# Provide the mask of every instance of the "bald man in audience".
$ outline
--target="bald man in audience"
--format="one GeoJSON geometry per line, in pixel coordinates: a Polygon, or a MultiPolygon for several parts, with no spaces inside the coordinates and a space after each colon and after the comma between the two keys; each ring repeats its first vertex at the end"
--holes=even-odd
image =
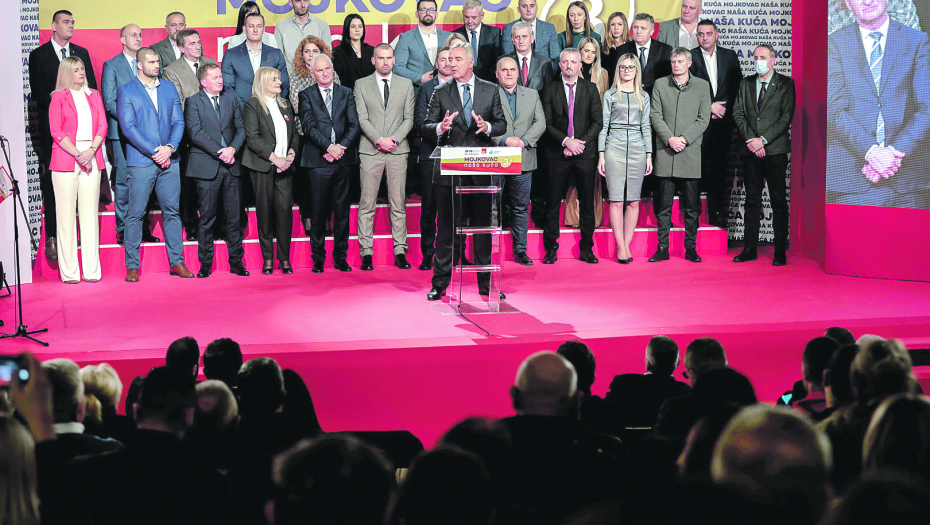
{"type": "Polygon", "coordinates": [[[234,427],[238,416],[238,407],[235,396],[230,389],[224,382],[217,380],[208,380],[197,384],[195,388],[196,394],[196,404],[194,416],[194,427],[211,428],[219,432],[224,432],[234,427]]]}

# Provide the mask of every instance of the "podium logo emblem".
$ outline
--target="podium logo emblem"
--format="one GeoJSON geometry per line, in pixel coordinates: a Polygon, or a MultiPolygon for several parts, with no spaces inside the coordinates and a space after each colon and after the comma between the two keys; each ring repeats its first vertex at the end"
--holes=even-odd
{"type": "Polygon", "coordinates": [[[512,164],[512,160],[510,156],[501,158],[500,163],[502,168],[506,168],[510,166],[512,164]]]}

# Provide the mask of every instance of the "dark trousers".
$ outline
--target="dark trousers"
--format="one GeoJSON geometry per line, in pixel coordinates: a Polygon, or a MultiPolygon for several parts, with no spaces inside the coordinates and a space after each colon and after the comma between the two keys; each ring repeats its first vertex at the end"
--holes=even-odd
{"type": "Polygon", "coordinates": [[[557,250],[559,246],[558,241],[560,233],[560,207],[570,183],[574,184],[578,191],[579,207],[579,224],[581,232],[580,248],[582,252],[591,251],[594,245],[593,236],[595,228],[594,191],[597,174],[596,170],[597,160],[593,158],[576,159],[572,158],[562,158],[561,153],[556,157],[550,156],[549,186],[546,201],[546,210],[544,236],[544,246],[547,251],[557,250]]]}
{"type": "Polygon", "coordinates": [[[669,233],[671,226],[671,216],[677,187],[681,190],[680,209],[683,213],[685,218],[685,238],[684,245],[686,249],[696,249],[696,240],[701,210],[701,203],[699,193],[700,180],[670,177],[657,177],[658,183],[656,209],[658,237],[658,247],[667,249],[669,245],[669,233]]]}
{"type": "Polygon", "coordinates": [[[514,253],[526,253],[526,248],[529,217],[529,207],[531,188],[534,171],[524,171],[519,175],[505,177],[507,202],[511,216],[511,232],[513,249],[514,253]]]}
{"type": "Polygon", "coordinates": [[[240,263],[243,257],[242,236],[239,213],[239,177],[233,176],[226,165],[221,165],[215,178],[211,180],[193,179],[198,197],[200,214],[198,236],[198,257],[201,265],[212,266],[215,251],[214,242],[214,227],[218,219],[218,215],[222,215],[225,222],[226,240],[228,252],[228,261],[231,266],[240,263]],[[220,214],[220,207],[224,213],[220,214]]]}
{"type": "Polygon", "coordinates": [[[292,169],[282,173],[277,173],[277,168],[272,165],[271,169],[266,172],[251,171],[251,179],[255,194],[257,223],[262,254],[264,260],[272,260],[274,256],[273,238],[277,238],[277,260],[282,261],[289,261],[290,248],[293,222],[292,210],[293,196],[293,182],[292,169]]]}
{"type": "Polygon", "coordinates": [[[706,193],[707,206],[709,217],[712,221],[719,219],[726,221],[729,216],[729,197],[727,193],[726,180],[728,172],[729,155],[733,139],[733,126],[728,119],[712,120],[708,129],[704,135],[702,145],[702,169],[701,186],[706,193]]]}
{"type": "Polygon", "coordinates": [[[436,229],[437,209],[436,196],[433,181],[434,159],[421,159],[419,163],[420,165],[420,185],[421,207],[420,218],[421,250],[424,259],[431,258],[434,256],[434,247],[436,239],[436,229]]]}
{"type": "Polygon", "coordinates": [[[348,199],[349,187],[349,179],[352,172],[352,166],[331,165],[321,168],[308,168],[307,173],[310,204],[312,259],[316,262],[324,262],[326,254],[325,244],[326,216],[332,209],[334,241],[333,256],[334,261],[346,261],[349,235],[349,216],[350,208],[348,199]]]}
{"type": "Polygon", "coordinates": [[[190,150],[191,146],[188,140],[184,139],[179,147],[181,176],[181,185],[179,207],[179,214],[184,229],[188,232],[199,232],[198,201],[198,187],[195,179],[190,178],[186,176],[187,168],[190,157],[190,150]]]}
{"type": "MultiPolygon", "coordinates": [[[[453,188],[448,186],[434,185],[437,208],[437,230],[433,270],[432,287],[442,291],[448,287],[451,277],[453,262],[453,253],[464,250],[464,236],[455,236],[454,225],[461,224],[464,201],[470,201],[470,208],[474,213],[472,220],[472,226],[486,226],[490,224],[491,212],[491,194],[477,194],[464,197],[453,192],[453,188]],[[453,195],[456,200],[453,206],[453,195]]],[[[491,253],[491,237],[487,234],[473,235],[475,251],[475,263],[479,265],[490,265],[491,253]]],[[[477,273],[479,290],[489,289],[490,274],[486,272],[477,273]]]]}
{"type": "Polygon", "coordinates": [[[744,156],[744,179],[746,198],[744,209],[744,248],[755,249],[758,244],[760,223],[762,215],[762,196],[764,184],[767,180],[773,214],[774,246],[776,252],[786,251],[788,242],[788,212],[786,174],[788,163],[787,153],[759,157],[753,156],[744,156]]]}

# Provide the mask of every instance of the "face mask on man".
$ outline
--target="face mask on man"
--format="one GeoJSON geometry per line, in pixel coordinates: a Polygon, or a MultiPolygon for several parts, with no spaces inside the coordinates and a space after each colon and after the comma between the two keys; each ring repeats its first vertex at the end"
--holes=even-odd
{"type": "Polygon", "coordinates": [[[764,76],[768,73],[770,69],[768,64],[768,60],[755,60],[755,70],[760,76],[764,76]]]}

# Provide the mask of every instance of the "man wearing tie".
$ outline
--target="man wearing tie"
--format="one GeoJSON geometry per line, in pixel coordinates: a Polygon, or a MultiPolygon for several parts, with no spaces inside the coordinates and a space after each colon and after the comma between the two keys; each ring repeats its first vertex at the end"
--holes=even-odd
{"type": "MultiPolygon", "coordinates": [[[[219,206],[225,207],[226,239],[230,272],[240,276],[250,275],[243,264],[242,231],[239,219],[239,186],[240,166],[236,155],[243,145],[245,140],[241,106],[237,97],[231,93],[223,93],[223,79],[220,67],[214,62],[201,66],[197,72],[202,89],[187,99],[184,112],[186,129],[191,143],[190,157],[185,175],[193,181],[199,198],[200,222],[198,256],[201,264],[197,277],[205,278],[211,275],[214,255],[213,229],[219,206]]],[[[179,41],[183,50],[183,35],[179,35],[179,41]]]]}
{"type": "Polygon", "coordinates": [[[517,64],[517,81],[519,86],[526,87],[539,92],[553,80],[554,72],[552,63],[548,57],[538,52],[532,51],[535,38],[532,27],[528,23],[521,20],[512,25],[511,30],[513,51],[505,55],[513,59],[517,64]]]}
{"type": "Polygon", "coordinates": [[[165,28],[167,32],[167,38],[152,45],[151,48],[158,54],[161,72],[164,72],[165,68],[172,63],[181,58],[182,54],[180,47],[177,42],[177,35],[179,31],[186,29],[186,19],[184,14],[179,12],[172,12],[166,16],[166,21],[165,28]]]}
{"type": "Polygon", "coordinates": [[[465,0],[462,10],[464,25],[454,31],[464,36],[473,48],[475,55],[475,73],[483,80],[495,82],[495,73],[496,61],[501,54],[499,47],[501,32],[499,28],[484,24],[483,19],[485,14],[481,0],[465,0]]]}
{"type": "Polygon", "coordinates": [[[521,21],[528,23],[535,39],[532,50],[548,58],[553,67],[553,75],[558,66],[560,49],[556,30],[553,24],[537,19],[538,6],[536,0],[518,0],[518,10],[520,18],[505,25],[502,30],[500,49],[502,53],[509,54],[514,52],[515,48],[512,38],[512,30],[515,24],[521,21]]]}
{"type": "Polygon", "coordinates": [[[361,270],[373,270],[372,256],[373,246],[373,225],[377,196],[383,176],[386,172],[395,266],[402,269],[412,268],[406,259],[407,245],[406,208],[405,192],[407,161],[409,150],[407,136],[413,128],[414,116],[414,98],[413,85],[408,79],[392,73],[394,65],[394,50],[387,44],[382,43],[375,47],[372,61],[376,72],[356,82],[354,94],[362,135],[359,147],[361,167],[361,194],[358,213],[358,236],[362,261],[361,270]]]}
{"type": "Polygon", "coordinates": [[[619,56],[629,53],[640,58],[642,69],[642,86],[651,97],[654,80],[671,74],[670,58],[672,46],[651,38],[655,28],[653,16],[647,13],[636,13],[630,26],[631,40],[621,45],[618,51],[619,56]]]}
{"type": "Polygon", "coordinates": [[[162,213],[165,239],[169,258],[170,273],[185,278],[195,277],[184,264],[181,226],[178,214],[178,205],[180,189],[177,148],[184,134],[184,118],[177,91],[172,83],[159,81],[159,61],[157,53],[150,48],[142,47],[137,54],[138,77],[117,89],[117,112],[120,128],[126,139],[126,155],[130,199],[125,231],[126,282],[138,282],[140,263],[141,220],[154,187],[162,213]]]}
{"type": "Polygon", "coordinates": [[[774,250],[773,266],[785,266],[788,241],[788,208],[786,182],[786,175],[791,147],[789,131],[795,108],[796,98],[793,79],[774,71],[775,53],[773,46],[763,44],[757,47],[754,52],[756,74],[742,80],[734,109],[734,121],[746,148],[740,148],[743,156],[746,199],[744,210],[744,250],[734,258],[734,262],[745,262],[757,259],[758,236],[762,211],[762,195],[763,187],[767,181],[773,214],[774,250]]]}
{"type": "Polygon", "coordinates": [[[70,42],[73,36],[75,21],[70,11],[60,10],[53,14],[51,26],[53,32],[51,40],[31,51],[29,57],[29,78],[31,93],[30,98],[36,102],[39,122],[36,131],[41,146],[40,185],[44,210],[46,239],[45,246],[46,257],[51,260],[57,260],[57,220],[54,189],[52,183],[51,170],[47,169],[51,158],[52,140],[49,122],[49,111],[51,100],[51,94],[56,88],[59,64],[63,58],[73,56],[81,59],[84,64],[87,84],[94,89],[98,88],[90,57],[86,49],[70,42]]]}
{"type": "MultiPolygon", "coordinates": [[[[476,77],[473,72],[474,60],[474,51],[470,44],[459,43],[451,47],[452,80],[436,88],[430,101],[424,133],[434,133],[440,146],[471,147],[490,147],[494,145],[493,136],[503,135],[506,129],[506,123],[497,87],[476,77]]],[[[438,228],[433,269],[432,288],[426,297],[430,301],[440,300],[451,280],[453,259],[454,225],[458,222],[453,215],[453,177],[463,185],[488,185],[487,177],[478,176],[466,177],[442,176],[437,168],[433,179],[438,211],[438,228]]],[[[491,214],[491,199],[489,194],[474,195],[473,207],[476,226],[488,225],[491,214]]],[[[485,234],[474,237],[476,264],[489,265],[491,252],[490,236],[485,234]]],[[[488,296],[490,287],[490,275],[484,272],[477,274],[480,295],[488,296]]],[[[460,205],[454,207],[456,214],[462,211],[460,205]]]]}
{"type": "Polygon", "coordinates": [[[511,229],[514,260],[521,265],[528,266],[534,264],[526,253],[527,236],[529,215],[528,210],[533,172],[537,167],[537,143],[546,130],[545,114],[538,94],[535,90],[518,85],[517,80],[519,75],[516,61],[507,55],[498,60],[497,75],[500,86],[499,93],[502,102],[507,128],[504,135],[493,137],[502,146],[522,148],[522,174],[505,178],[512,217],[512,225],[511,229]]]}
{"type": "Polygon", "coordinates": [[[399,35],[395,50],[395,60],[394,73],[410,80],[417,89],[420,85],[429,81],[434,77],[434,66],[436,62],[438,51],[444,44],[450,33],[435,26],[438,13],[436,0],[418,0],[416,16],[419,21],[418,26],[399,35]]]}
{"type": "Polygon", "coordinates": [[[322,273],[326,254],[325,247],[325,213],[332,210],[334,239],[333,258],[336,269],[347,272],[352,270],[346,260],[349,236],[349,216],[348,185],[353,166],[359,163],[357,144],[359,132],[359,118],[353,93],[349,88],[334,83],[334,72],[331,59],[323,53],[315,56],[311,64],[311,70],[317,82],[299,93],[299,114],[305,139],[301,153],[300,166],[308,169],[309,187],[311,198],[311,231],[310,235],[314,273],[322,273]]]}
{"type": "Polygon", "coordinates": [[[602,106],[598,90],[594,84],[579,77],[581,66],[580,52],[575,48],[567,48],[561,52],[560,66],[561,75],[558,81],[550,83],[542,92],[541,99],[546,118],[548,135],[552,141],[548,156],[550,168],[544,231],[544,244],[546,251],[542,264],[553,264],[557,261],[558,241],[560,234],[559,222],[562,199],[566,193],[569,182],[573,180],[578,191],[581,234],[579,259],[587,263],[594,264],[599,262],[593,252],[595,223],[594,206],[594,190],[598,149],[598,137],[603,125],[602,106]]]}

